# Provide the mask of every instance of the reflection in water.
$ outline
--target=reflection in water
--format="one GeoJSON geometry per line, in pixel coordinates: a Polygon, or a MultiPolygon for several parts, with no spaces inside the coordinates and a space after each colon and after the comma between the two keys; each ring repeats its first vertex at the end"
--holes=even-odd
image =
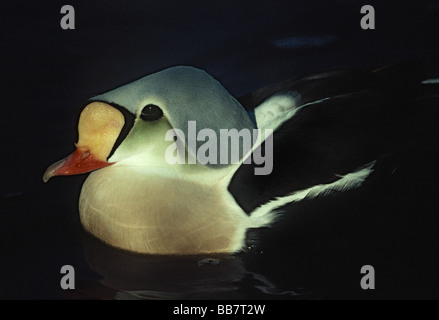
{"type": "Polygon", "coordinates": [[[111,247],[90,235],[84,232],[82,239],[85,247],[85,257],[90,267],[101,276],[100,283],[104,286],[115,290],[115,299],[237,299],[260,298],[291,298],[295,296],[295,292],[278,290],[275,283],[271,282],[262,275],[254,272],[247,271],[245,267],[245,255],[227,255],[223,254],[211,255],[183,256],[160,256],[135,254],[111,247]]]}

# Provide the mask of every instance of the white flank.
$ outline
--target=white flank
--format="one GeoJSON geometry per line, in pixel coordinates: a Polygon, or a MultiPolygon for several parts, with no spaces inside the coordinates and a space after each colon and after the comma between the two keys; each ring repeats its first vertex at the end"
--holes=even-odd
{"type": "Polygon", "coordinates": [[[252,223],[251,228],[257,228],[269,225],[276,221],[277,216],[280,212],[279,208],[287,204],[300,201],[306,198],[314,198],[320,195],[326,195],[332,192],[340,192],[360,187],[367,178],[373,171],[376,161],[374,161],[360,168],[353,172],[343,176],[338,180],[329,184],[322,184],[311,187],[307,189],[295,192],[289,195],[277,198],[255,209],[250,215],[252,223]]]}
{"type": "Polygon", "coordinates": [[[275,130],[284,122],[293,116],[297,110],[297,102],[292,96],[288,95],[276,95],[269,98],[265,101],[255,108],[255,116],[257,124],[259,129],[270,129],[275,130]]]}
{"type": "Polygon", "coordinates": [[[435,78],[437,79],[430,79],[422,81],[423,84],[439,84],[439,78],[435,78]]]}
{"type": "Polygon", "coordinates": [[[296,100],[293,96],[289,95],[276,95],[269,98],[265,101],[255,108],[255,115],[257,124],[259,129],[271,129],[274,131],[278,129],[282,124],[291,118],[299,111],[307,106],[317,104],[325,101],[331,98],[325,98],[308,103],[298,106],[296,100]]]}

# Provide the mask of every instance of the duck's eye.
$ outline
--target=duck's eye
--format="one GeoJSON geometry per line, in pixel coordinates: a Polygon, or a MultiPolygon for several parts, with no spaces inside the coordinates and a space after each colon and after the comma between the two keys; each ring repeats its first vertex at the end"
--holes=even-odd
{"type": "Polygon", "coordinates": [[[142,109],[141,113],[140,118],[145,121],[154,121],[159,119],[163,116],[163,112],[159,106],[152,104],[148,104],[142,109]]]}

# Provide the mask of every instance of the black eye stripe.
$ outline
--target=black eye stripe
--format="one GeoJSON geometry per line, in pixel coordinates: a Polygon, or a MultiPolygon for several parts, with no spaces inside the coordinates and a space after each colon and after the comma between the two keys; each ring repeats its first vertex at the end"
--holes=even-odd
{"type": "Polygon", "coordinates": [[[121,112],[123,114],[125,121],[125,123],[107,159],[108,159],[113,155],[115,151],[126,137],[132,128],[133,128],[136,116],[125,108],[124,107],[114,103],[107,103],[110,105],[121,112]]]}
{"type": "Polygon", "coordinates": [[[145,121],[154,121],[159,119],[163,116],[163,112],[161,108],[156,105],[152,104],[147,104],[142,110],[140,116],[141,119],[145,121]]]}

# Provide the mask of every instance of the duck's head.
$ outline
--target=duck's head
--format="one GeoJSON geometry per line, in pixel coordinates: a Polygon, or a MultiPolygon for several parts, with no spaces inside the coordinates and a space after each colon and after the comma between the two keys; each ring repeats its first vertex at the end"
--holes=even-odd
{"type": "MultiPolygon", "coordinates": [[[[253,129],[254,125],[241,105],[220,83],[204,71],[191,67],[180,66],[167,69],[151,75],[92,98],[81,112],[78,125],[78,140],[75,151],[69,156],[51,165],[45,172],[43,180],[47,182],[52,176],[81,174],[112,165],[133,165],[146,168],[171,167],[166,158],[166,153],[174,142],[169,136],[169,132],[174,133],[174,137],[185,142],[185,156],[194,155],[203,141],[189,141],[191,134],[188,127],[188,121],[196,121],[196,130],[209,129],[219,135],[220,129],[253,129]]],[[[220,163],[218,154],[218,162],[206,164],[210,168],[220,168],[226,165],[220,163]]],[[[242,155],[249,150],[240,150],[242,155]]]]}

